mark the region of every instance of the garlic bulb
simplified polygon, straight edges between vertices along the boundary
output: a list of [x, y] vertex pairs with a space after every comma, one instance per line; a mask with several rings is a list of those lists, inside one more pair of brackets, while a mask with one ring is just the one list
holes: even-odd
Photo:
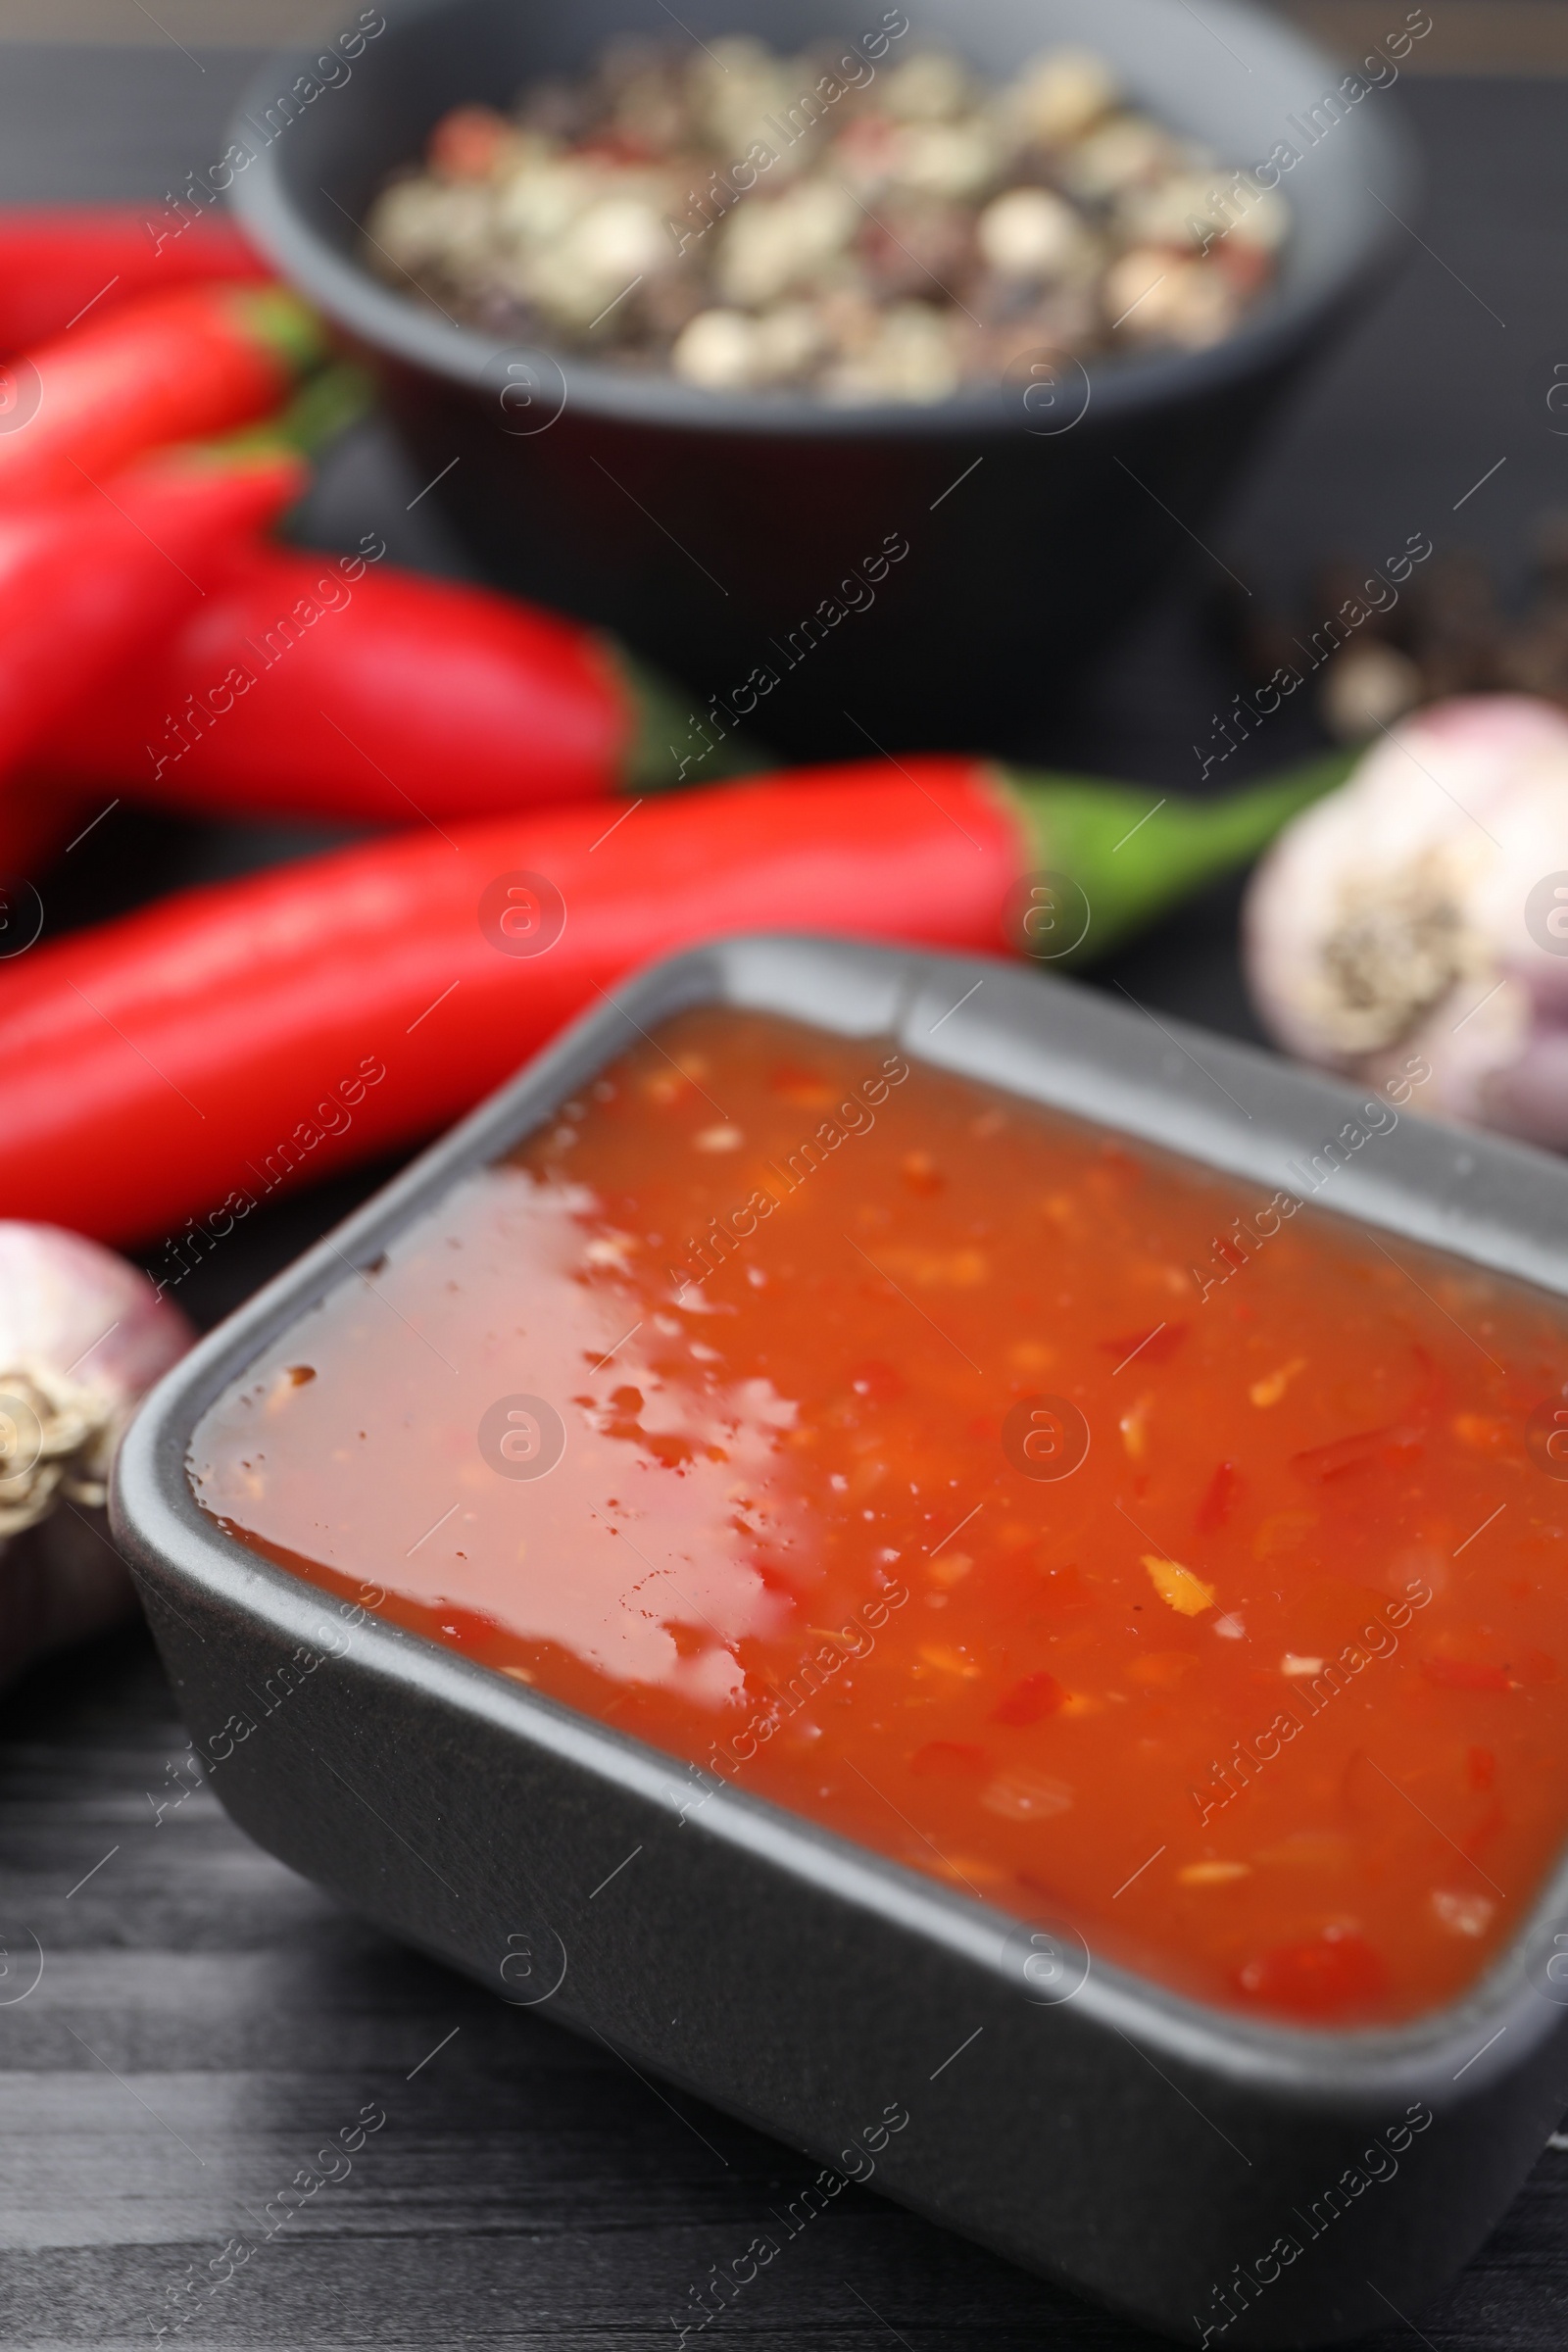
[[144, 1391], [188, 1348], [192, 1335], [184, 1316], [137, 1269], [96, 1244], [55, 1227], [0, 1221], [0, 1679], [9, 1678], [33, 1656], [111, 1623], [133, 1605], [129, 1580], [110, 1543], [103, 1509], [108, 1472], [118, 1439]]
[[1257, 869], [1244, 914], [1245, 962], [1255, 1008], [1270, 1033], [1294, 1054], [1375, 1083], [1415, 1056], [1431, 1068], [1414, 1103], [1428, 1114], [1499, 1129], [1553, 1148], [1568, 1149], [1568, 714], [1525, 697], [1460, 699], [1425, 709], [1387, 732], [1339, 790], [1293, 820]]

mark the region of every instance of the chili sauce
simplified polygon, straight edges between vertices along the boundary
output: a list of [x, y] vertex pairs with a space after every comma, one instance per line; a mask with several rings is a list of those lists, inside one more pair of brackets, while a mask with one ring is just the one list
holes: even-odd
[[267, 1351], [199, 1425], [189, 1470], [201, 1505], [255, 1551], [337, 1594], [376, 1586], [394, 1621], [1022, 1920], [1074, 1925], [1092, 1951], [1215, 2005], [1319, 2028], [1400, 2022], [1461, 1993], [1522, 1924], [1568, 1830], [1568, 1312], [1560, 1299], [958, 1076], [770, 1015], [704, 1007], [640, 1043], [506, 1159], [469, 1177]]

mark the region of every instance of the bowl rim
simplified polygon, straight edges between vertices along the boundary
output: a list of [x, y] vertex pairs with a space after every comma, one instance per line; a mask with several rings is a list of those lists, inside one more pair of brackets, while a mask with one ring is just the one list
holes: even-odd
[[[231, 1536], [198, 1504], [186, 1475], [187, 1448], [199, 1418], [259, 1353], [467, 1177], [515, 1146], [649, 1027], [702, 1003], [779, 1011], [848, 1036], [884, 1037], [937, 1069], [966, 1073], [1238, 1176], [1256, 1175], [1268, 1148], [1245, 1098], [1293, 1152], [1349, 1117], [1363, 1098], [1349, 1087], [1172, 1018], [1156, 1030], [1087, 984], [980, 957], [876, 946], [825, 935], [735, 935], [660, 959], [632, 976], [208, 1335], [158, 1383], [132, 1420], [114, 1464], [110, 1509], [117, 1544], [158, 1596], [165, 1578], [308, 1643], [338, 1595], [277, 1566]], [[1561, 2027], [1560, 2008], [1526, 1973], [1547, 1928], [1568, 1925], [1568, 1840], [1509, 1939], [1456, 1998], [1398, 2023], [1323, 2031], [1223, 2008], [1095, 1953], [1072, 1999], [1080, 2017], [1208, 2074], [1300, 2101], [1354, 2105], [1373, 2095], [1447, 2088], [1463, 2075], [1476, 2095], [1514, 2072]], [[981, 1897], [970, 1897], [772, 1799], [757, 1794], [370, 1612], [356, 1632], [363, 1673], [521, 1738], [627, 1793], [676, 1806], [701, 1789], [685, 1825], [965, 1956], [1021, 1988], [1020, 1938], [1041, 1928]], [[1385, 1139], [1391, 1181], [1348, 1165], [1328, 1210], [1520, 1277], [1520, 1250], [1544, 1246], [1549, 1266], [1520, 1278], [1568, 1298], [1568, 1167], [1530, 1148], [1419, 1119]], [[1457, 1236], [1438, 1198], [1453, 1167], [1481, 1177], [1471, 1230]], [[1107, 1064], [1119, 1068], [1123, 1102], [1141, 1102], [1136, 1119], [1093, 1106]], [[1216, 1085], [1237, 1113], [1196, 1099], [1194, 1072]], [[938, 1052], [917, 1045], [938, 1005], [946, 1032]]]
[[[269, 259], [323, 312], [369, 349], [471, 392], [497, 394], [512, 367], [530, 389], [557, 401], [551, 423], [570, 405], [584, 416], [737, 438], [972, 440], [978, 437], [1064, 437], [1071, 425], [1049, 434], [1028, 423], [1020, 395], [1004, 386], [968, 385], [934, 403], [880, 400], [832, 406], [804, 392], [714, 392], [684, 382], [665, 371], [620, 368], [542, 343], [502, 342], [389, 287], [320, 235], [295, 202], [277, 150], [269, 142], [232, 179], [231, 200], [247, 231]], [[1393, 266], [1397, 216], [1369, 200], [1328, 285], [1270, 295], [1245, 315], [1238, 330], [1205, 349], [1085, 364], [1066, 352], [1088, 386], [1081, 420], [1109, 421], [1204, 398], [1284, 364], [1312, 332], [1345, 309]], [[1357, 114], [1351, 128], [1360, 142], [1335, 151], [1334, 172], [1382, 180], [1405, 209], [1419, 196], [1419, 175], [1412, 139], [1398, 116]], [[1244, 0], [1211, 0], [1208, 12], [1284, 62], [1334, 84], [1346, 71], [1297, 28]], [[308, 74], [318, 50], [294, 44], [274, 55], [248, 83], [228, 127], [234, 147], [254, 151], [255, 119], [297, 74]], [[390, 0], [382, 12], [389, 35], [464, 4], [464, 0]]]

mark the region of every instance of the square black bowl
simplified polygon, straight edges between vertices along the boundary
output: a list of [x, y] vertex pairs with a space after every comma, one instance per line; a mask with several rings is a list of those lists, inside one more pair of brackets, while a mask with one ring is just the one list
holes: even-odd
[[[609, 2039], [634, 2061], [820, 2158], [824, 2197], [849, 2173], [1035, 2270], [1185, 2340], [1299, 2347], [1350, 2337], [1415, 2309], [1462, 2264], [1508, 2203], [1568, 2101], [1568, 1866], [1560, 1866], [1516, 1940], [1460, 2002], [1396, 2029], [1322, 2034], [1262, 2024], [1196, 2004], [1091, 1954], [1066, 1924], [1057, 1936], [1016, 1921], [274, 1569], [201, 1512], [186, 1481], [186, 1451], [200, 1415], [259, 1352], [470, 1172], [506, 1152], [645, 1030], [696, 1004], [766, 1008], [850, 1036], [893, 1036], [908, 1056], [980, 1078], [1276, 1189], [1353, 1110], [1348, 1091], [1249, 1050], [1151, 1022], [1077, 985], [985, 962], [816, 940], [740, 938], [667, 960], [631, 982], [200, 1346], [154, 1393], [121, 1448], [112, 1509], [198, 1749], [226, 1807], [259, 1842], [391, 1931], [518, 2002]], [[1568, 1295], [1568, 1169], [1531, 1151], [1408, 1119], [1336, 1178], [1334, 1210]], [[645, 1859], [593, 1898], [634, 1847]]]

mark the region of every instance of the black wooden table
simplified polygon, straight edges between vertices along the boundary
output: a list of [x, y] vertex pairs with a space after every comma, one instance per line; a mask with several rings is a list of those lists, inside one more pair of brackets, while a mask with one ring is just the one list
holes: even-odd
[[[179, 2316], [170, 2290], [233, 2270], [178, 2333], [191, 2346], [672, 2345], [693, 2287], [762, 2230], [815, 2167], [384, 1939], [250, 1844], [203, 1788], [184, 1795], [186, 1740], [149, 1643], [131, 1633], [51, 1664], [6, 1697], [0, 1725], [0, 2348], [142, 2345]], [[1257, 597], [1291, 598], [1324, 555], [1373, 556], [1425, 529], [1440, 547], [1478, 546], [1516, 576], [1531, 517], [1560, 497], [1568, 450], [1544, 402], [1568, 337], [1559, 314], [1561, 222], [1568, 213], [1567, 83], [1429, 81], [1399, 93], [1430, 159], [1433, 188], [1404, 279], [1310, 383], [1215, 541]], [[733, 2305], [713, 2333], [825, 2347], [1120, 2346], [1149, 2339], [854, 2187]], [[0, 200], [161, 194], [218, 152], [224, 112], [253, 61], [242, 53], [0, 47]], [[1204, 620], [1213, 575], [1196, 556], [1180, 586], [1090, 682], [1071, 733], [1040, 750], [1179, 789], [1196, 780], [1192, 744], [1238, 684]], [[1568, 2342], [1568, 2140], [1551, 2146], [1494, 2240], [1437, 2305], [1396, 2319], [1378, 2343], [1549, 2348]], [[292, 829], [183, 826], [115, 812], [49, 886], [51, 924], [84, 920], [156, 891], [299, 852], [326, 836]], [[1235, 963], [1234, 893], [1217, 892], [1105, 972], [1149, 1007], [1250, 1035]], [[403, 560], [450, 564], [388, 446], [370, 430], [337, 459], [314, 515], [323, 541], [379, 528]], [[263, 1211], [180, 1294], [200, 1321], [219, 1316], [341, 1214], [380, 1171]], [[363, 2111], [384, 2117], [335, 2180], [264, 2242], [268, 2203]], [[1283, 724], [1258, 763], [1291, 756]]]

